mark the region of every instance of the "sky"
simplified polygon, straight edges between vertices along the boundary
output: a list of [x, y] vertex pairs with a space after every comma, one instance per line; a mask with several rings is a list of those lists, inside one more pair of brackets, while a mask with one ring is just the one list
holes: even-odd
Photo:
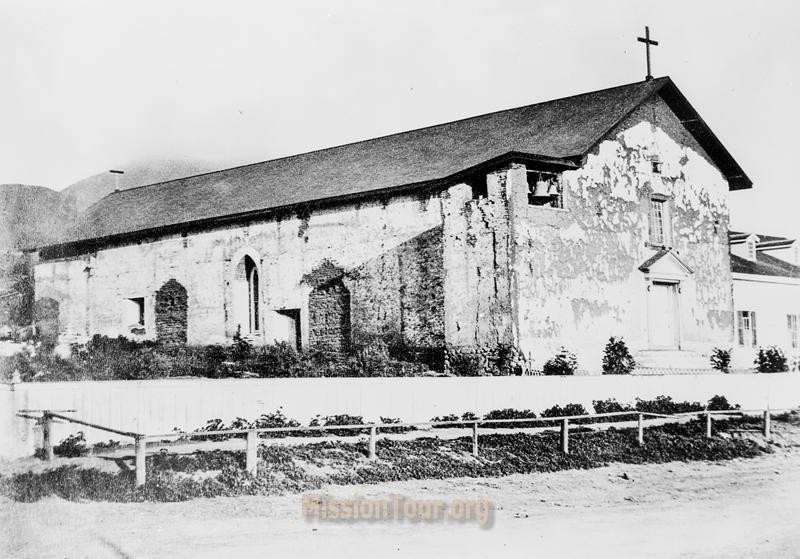
[[795, 102], [800, 66], [800, 9], [788, 1], [557, 1], [256, 1], [14, 1], [0, 0], [0, 183], [36, 184], [59, 190], [84, 177], [140, 160], [174, 158], [206, 162], [220, 168], [278, 157], [641, 80], [645, 74], [644, 46], [636, 41], [647, 24], [659, 46], [653, 49], [653, 75], [671, 77], [755, 183], [753, 190], [731, 193], [732, 227], [768, 233], [800, 236], [795, 172], [790, 163], [797, 157], [800, 115]]

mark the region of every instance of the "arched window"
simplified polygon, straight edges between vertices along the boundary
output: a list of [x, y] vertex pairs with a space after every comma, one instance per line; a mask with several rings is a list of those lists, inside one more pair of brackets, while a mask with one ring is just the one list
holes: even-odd
[[244, 256], [237, 266], [234, 279], [233, 293], [234, 328], [243, 335], [258, 332], [260, 328], [259, 295], [259, 281], [258, 270], [254, 261], [250, 256]]

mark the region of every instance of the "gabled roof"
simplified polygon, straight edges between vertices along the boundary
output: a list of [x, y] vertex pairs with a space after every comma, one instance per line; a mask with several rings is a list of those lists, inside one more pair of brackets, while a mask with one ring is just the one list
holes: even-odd
[[796, 240], [790, 238], [778, 236], [734, 231], [729, 231], [729, 244], [738, 244], [743, 242], [752, 235], [755, 235], [756, 239], [756, 245], [757, 249], [779, 248], [793, 244]]
[[327, 149], [112, 193], [90, 207], [62, 244], [44, 248], [89, 249], [114, 240], [184, 230], [191, 224], [195, 226], [233, 219], [244, 219], [315, 203], [337, 201], [425, 187], [437, 187], [510, 160], [534, 161], [574, 168], [618, 124], [653, 95], [660, 94], [728, 180], [731, 190], [751, 187], [751, 181], [667, 76], [571, 97], [531, 105]]
[[752, 261], [733, 254], [730, 255], [731, 261], [731, 272], [736, 273], [795, 278], [800, 278], [800, 267], [794, 265], [790, 263], [763, 253], [759, 253], [757, 257], [757, 261]]

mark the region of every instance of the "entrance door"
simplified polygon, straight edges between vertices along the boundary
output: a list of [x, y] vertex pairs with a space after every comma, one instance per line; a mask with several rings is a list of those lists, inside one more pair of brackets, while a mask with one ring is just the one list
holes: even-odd
[[650, 286], [649, 297], [649, 335], [651, 347], [655, 349], [674, 349], [678, 348], [677, 283], [661, 283], [655, 282]]

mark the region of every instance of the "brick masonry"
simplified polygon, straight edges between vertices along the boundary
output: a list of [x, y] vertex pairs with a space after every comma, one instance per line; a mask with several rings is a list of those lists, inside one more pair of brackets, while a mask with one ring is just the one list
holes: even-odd
[[155, 293], [155, 315], [156, 337], [159, 342], [166, 345], [184, 345], [187, 341], [187, 292], [183, 285], [171, 278]]

